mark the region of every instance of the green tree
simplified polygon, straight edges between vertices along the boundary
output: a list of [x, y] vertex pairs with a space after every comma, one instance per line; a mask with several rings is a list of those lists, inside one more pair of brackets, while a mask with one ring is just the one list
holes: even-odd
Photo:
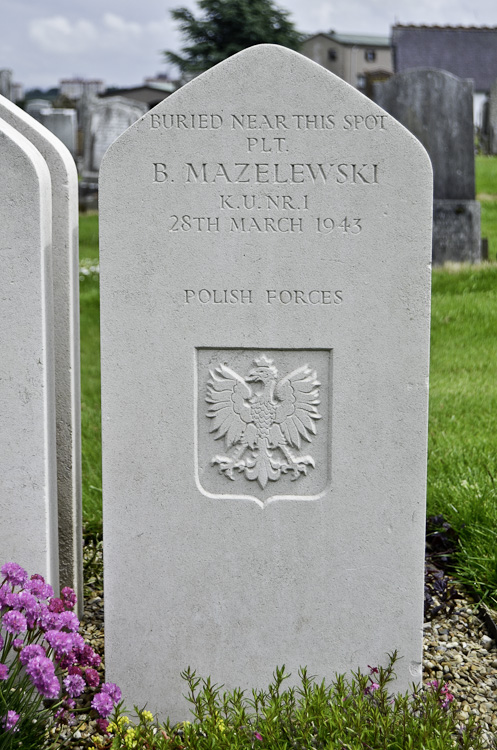
[[171, 10], [172, 18], [179, 23], [179, 27], [186, 43], [179, 54], [169, 51], [164, 52], [167, 61], [178, 66], [182, 73], [200, 73], [245, 48], [262, 43], [274, 43], [294, 49], [298, 49], [304, 37], [289, 19], [289, 13], [275, 5], [273, 0], [198, 0], [198, 5], [203, 15], [196, 17], [189, 9], [182, 7]]

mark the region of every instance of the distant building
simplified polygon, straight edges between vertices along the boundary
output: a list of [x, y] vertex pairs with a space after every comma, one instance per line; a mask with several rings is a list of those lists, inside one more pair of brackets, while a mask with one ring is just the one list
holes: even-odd
[[389, 37], [367, 35], [341, 34], [331, 31], [327, 33], [319, 33], [309, 37], [304, 42], [301, 49], [303, 54], [324, 67], [361, 91], [365, 91], [368, 77], [379, 74], [386, 77], [393, 72], [393, 68], [390, 41]]
[[109, 89], [100, 97], [103, 98], [117, 96], [146, 104], [149, 109], [155, 106], [177, 89], [178, 84], [168, 79], [156, 78], [147, 78], [143, 85], [127, 88], [115, 88]]
[[460, 78], [474, 80], [474, 123], [480, 125], [483, 105], [493, 83], [497, 78], [497, 27], [406, 26], [397, 25], [392, 28], [392, 44], [394, 67], [395, 72], [402, 72], [414, 68], [432, 68], [444, 70]]
[[73, 79], [64, 79], [60, 81], [60, 95], [76, 101], [80, 100], [85, 95], [97, 95], [103, 93], [105, 89], [104, 82], [99, 79], [92, 79], [75, 78]]

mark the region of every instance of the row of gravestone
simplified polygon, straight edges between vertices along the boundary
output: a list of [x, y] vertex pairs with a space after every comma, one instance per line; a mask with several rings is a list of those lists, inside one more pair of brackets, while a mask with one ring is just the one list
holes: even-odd
[[0, 409], [1, 417], [0, 450], [0, 548], [3, 558], [17, 561], [28, 569], [42, 574], [55, 584], [74, 587], [82, 602], [81, 482], [78, 251], [77, 174], [73, 159], [60, 141], [50, 132], [4, 97], [0, 97], [0, 134], [1, 142], [0, 199], [2, 222], [0, 245], [2, 264], [0, 303], [2, 324], [1, 341]]
[[[396, 685], [402, 690], [421, 676], [431, 248], [432, 170], [425, 150], [411, 134], [382, 109], [324, 69], [288, 49], [266, 45], [245, 50], [197, 78], [141, 118], [114, 143], [103, 160], [100, 178], [101, 329], [106, 662], [107, 678], [120, 683], [127, 705], [144, 706], [178, 721], [189, 717], [180, 672], [189, 665], [225, 686], [265, 687], [275, 667], [284, 663], [295, 679], [300, 665], [319, 678], [381, 662], [395, 648], [403, 656]], [[76, 186], [74, 166], [40, 127], [2, 100], [0, 198], [2, 217], [2, 341], [0, 487], [2, 553], [57, 582], [58, 558], [80, 560], [77, 344]], [[57, 526], [74, 530], [72, 539], [57, 538]], [[66, 508], [65, 485], [73, 492]]]
[[[63, 142], [75, 159], [82, 152], [80, 163], [80, 172], [83, 180], [96, 181], [103, 156], [110, 145], [116, 139], [132, 124], [148, 110], [145, 104], [118, 96], [109, 97], [102, 99], [85, 95], [79, 103], [77, 109], [53, 108], [49, 101], [41, 99], [35, 99], [28, 102], [25, 110], [40, 122]], [[78, 131], [82, 133], [82, 149], [79, 144]]]

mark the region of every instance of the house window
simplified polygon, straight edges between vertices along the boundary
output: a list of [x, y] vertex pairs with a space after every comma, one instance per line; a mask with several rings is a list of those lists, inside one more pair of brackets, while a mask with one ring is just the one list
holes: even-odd
[[376, 52], [373, 50], [366, 50], [365, 53], [365, 60], [368, 62], [374, 62], [376, 58]]
[[365, 89], [366, 83], [366, 79], [365, 75], [361, 74], [358, 74], [357, 77], [356, 81], [356, 85], [359, 90], [361, 90]]
[[328, 51], [328, 60], [331, 61], [335, 61], [337, 58], [337, 52], [335, 49], [331, 48]]

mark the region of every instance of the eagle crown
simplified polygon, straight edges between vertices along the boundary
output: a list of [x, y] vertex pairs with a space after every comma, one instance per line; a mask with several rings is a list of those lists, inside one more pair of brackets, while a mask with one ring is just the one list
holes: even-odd
[[266, 366], [264, 365], [250, 370], [248, 376], [244, 379], [248, 382], [252, 382], [261, 381], [265, 385], [272, 382], [275, 382], [277, 377], [278, 373], [276, 368], [272, 366]]

